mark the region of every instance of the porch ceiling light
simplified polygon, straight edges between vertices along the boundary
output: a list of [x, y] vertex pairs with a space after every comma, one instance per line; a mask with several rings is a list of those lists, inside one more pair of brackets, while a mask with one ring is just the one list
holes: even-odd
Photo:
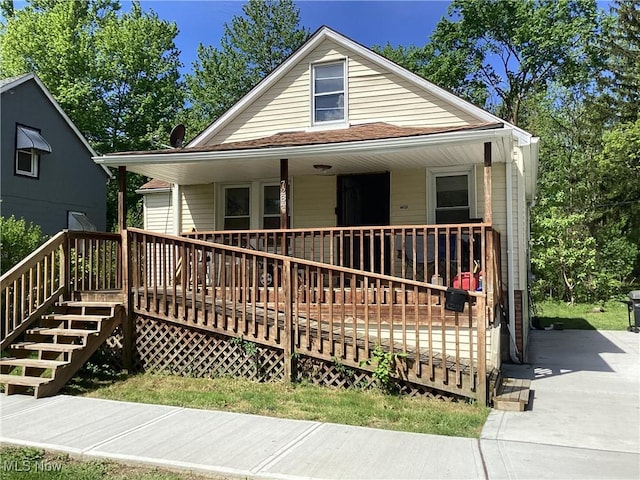
[[331, 165], [321, 164], [315, 164], [313, 165], [314, 169], [315, 169], [321, 173], [325, 173], [329, 171], [332, 167]]

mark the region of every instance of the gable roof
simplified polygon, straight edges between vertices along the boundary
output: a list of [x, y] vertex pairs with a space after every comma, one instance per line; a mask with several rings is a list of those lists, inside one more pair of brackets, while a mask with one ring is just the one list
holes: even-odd
[[475, 105], [413, 73], [360, 44], [326, 26], [322, 26], [311, 36], [309, 40], [232, 107], [202, 132], [189, 142], [188, 147], [204, 146], [217, 133], [225, 127], [255, 100], [283, 77], [304, 57], [321, 43], [326, 40], [330, 40], [351, 51], [362, 56], [377, 65], [395, 74], [447, 103], [452, 105], [478, 119], [478, 123], [500, 123], [511, 129], [521, 145], [531, 142], [532, 135], [516, 126], [509, 123]]
[[[71, 129], [84, 145], [94, 158], [97, 154], [95, 151], [90, 145], [86, 139], [68, 116], [36, 74], [32, 73], [21, 75], [0, 80], [0, 94], [3, 94], [31, 80], [33, 80], [42, 91], [50, 102], [62, 117]], [[105, 165], [100, 165], [108, 177], [112, 178], [111, 171]]]

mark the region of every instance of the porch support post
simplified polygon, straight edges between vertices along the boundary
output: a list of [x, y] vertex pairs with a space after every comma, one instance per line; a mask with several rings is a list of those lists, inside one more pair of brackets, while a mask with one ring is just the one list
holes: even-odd
[[[281, 159], [280, 162], [280, 229], [285, 230], [289, 228], [289, 202], [288, 195], [289, 191], [288, 174], [288, 159]], [[288, 238], [286, 234], [281, 234], [281, 240], [280, 253], [283, 255], [287, 255], [288, 251]]]
[[281, 159], [280, 162], [280, 229], [288, 229], [289, 206], [288, 195], [289, 191], [288, 176], [288, 159]]
[[486, 294], [486, 302], [484, 306], [484, 316], [479, 308], [478, 329], [478, 399], [482, 404], [486, 404], [486, 393], [487, 371], [486, 360], [487, 356], [486, 347], [486, 326], [494, 321], [494, 291], [497, 287], [494, 271], [495, 266], [492, 209], [492, 142], [484, 142], [484, 223], [489, 225], [485, 231], [485, 240], [486, 244], [485, 261], [483, 276]]
[[492, 153], [491, 142], [485, 142], [484, 145], [484, 223], [492, 224]]
[[131, 299], [130, 276], [130, 257], [127, 226], [127, 204], [126, 193], [127, 187], [126, 172], [126, 167], [119, 165], [118, 172], [118, 230], [121, 236], [121, 246], [122, 290], [123, 305], [125, 310], [122, 320], [123, 344], [123, 366], [128, 372], [132, 372], [134, 352], [133, 351], [135, 343], [134, 338], [135, 333]]

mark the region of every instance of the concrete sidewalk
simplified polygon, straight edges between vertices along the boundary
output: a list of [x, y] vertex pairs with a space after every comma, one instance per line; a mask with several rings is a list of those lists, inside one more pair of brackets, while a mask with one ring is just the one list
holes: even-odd
[[395, 478], [418, 479], [466, 479], [485, 478], [477, 440], [396, 432], [306, 421], [299, 421], [230, 413], [63, 396], [37, 400], [23, 396], [3, 396], [0, 401], [1, 413], [1, 442], [59, 450], [86, 457], [102, 457], [131, 462], [251, 478], [271, 478], [378, 479]]
[[639, 431], [640, 388], [639, 357], [640, 336], [625, 332], [543, 331], [532, 334], [533, 365], [512, 367], [512, 374], [531, 377], [534, 394], [531, 411], [522, 412], [491, 412], [480, 440], [408, 433], [220, 412], [64, 396], [38, 400], [23, 396], [0, 396], [0, 442], [34, 446], [89, 457], [97, 457], [240, 477], [294, 479], [466, 479], [593, 478], [640, 479]]

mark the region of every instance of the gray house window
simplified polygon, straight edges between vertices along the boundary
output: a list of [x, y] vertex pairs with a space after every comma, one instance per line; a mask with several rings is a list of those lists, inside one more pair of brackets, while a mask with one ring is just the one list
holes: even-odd
[[52, 149], [50, 145], [42, 136], [39, 130], [21, 125], [17, 125], [16, 130], [16, 153], [15, 174], [37, 178], [39, 173], [39, 162], [41, 154], [51, 153]]

